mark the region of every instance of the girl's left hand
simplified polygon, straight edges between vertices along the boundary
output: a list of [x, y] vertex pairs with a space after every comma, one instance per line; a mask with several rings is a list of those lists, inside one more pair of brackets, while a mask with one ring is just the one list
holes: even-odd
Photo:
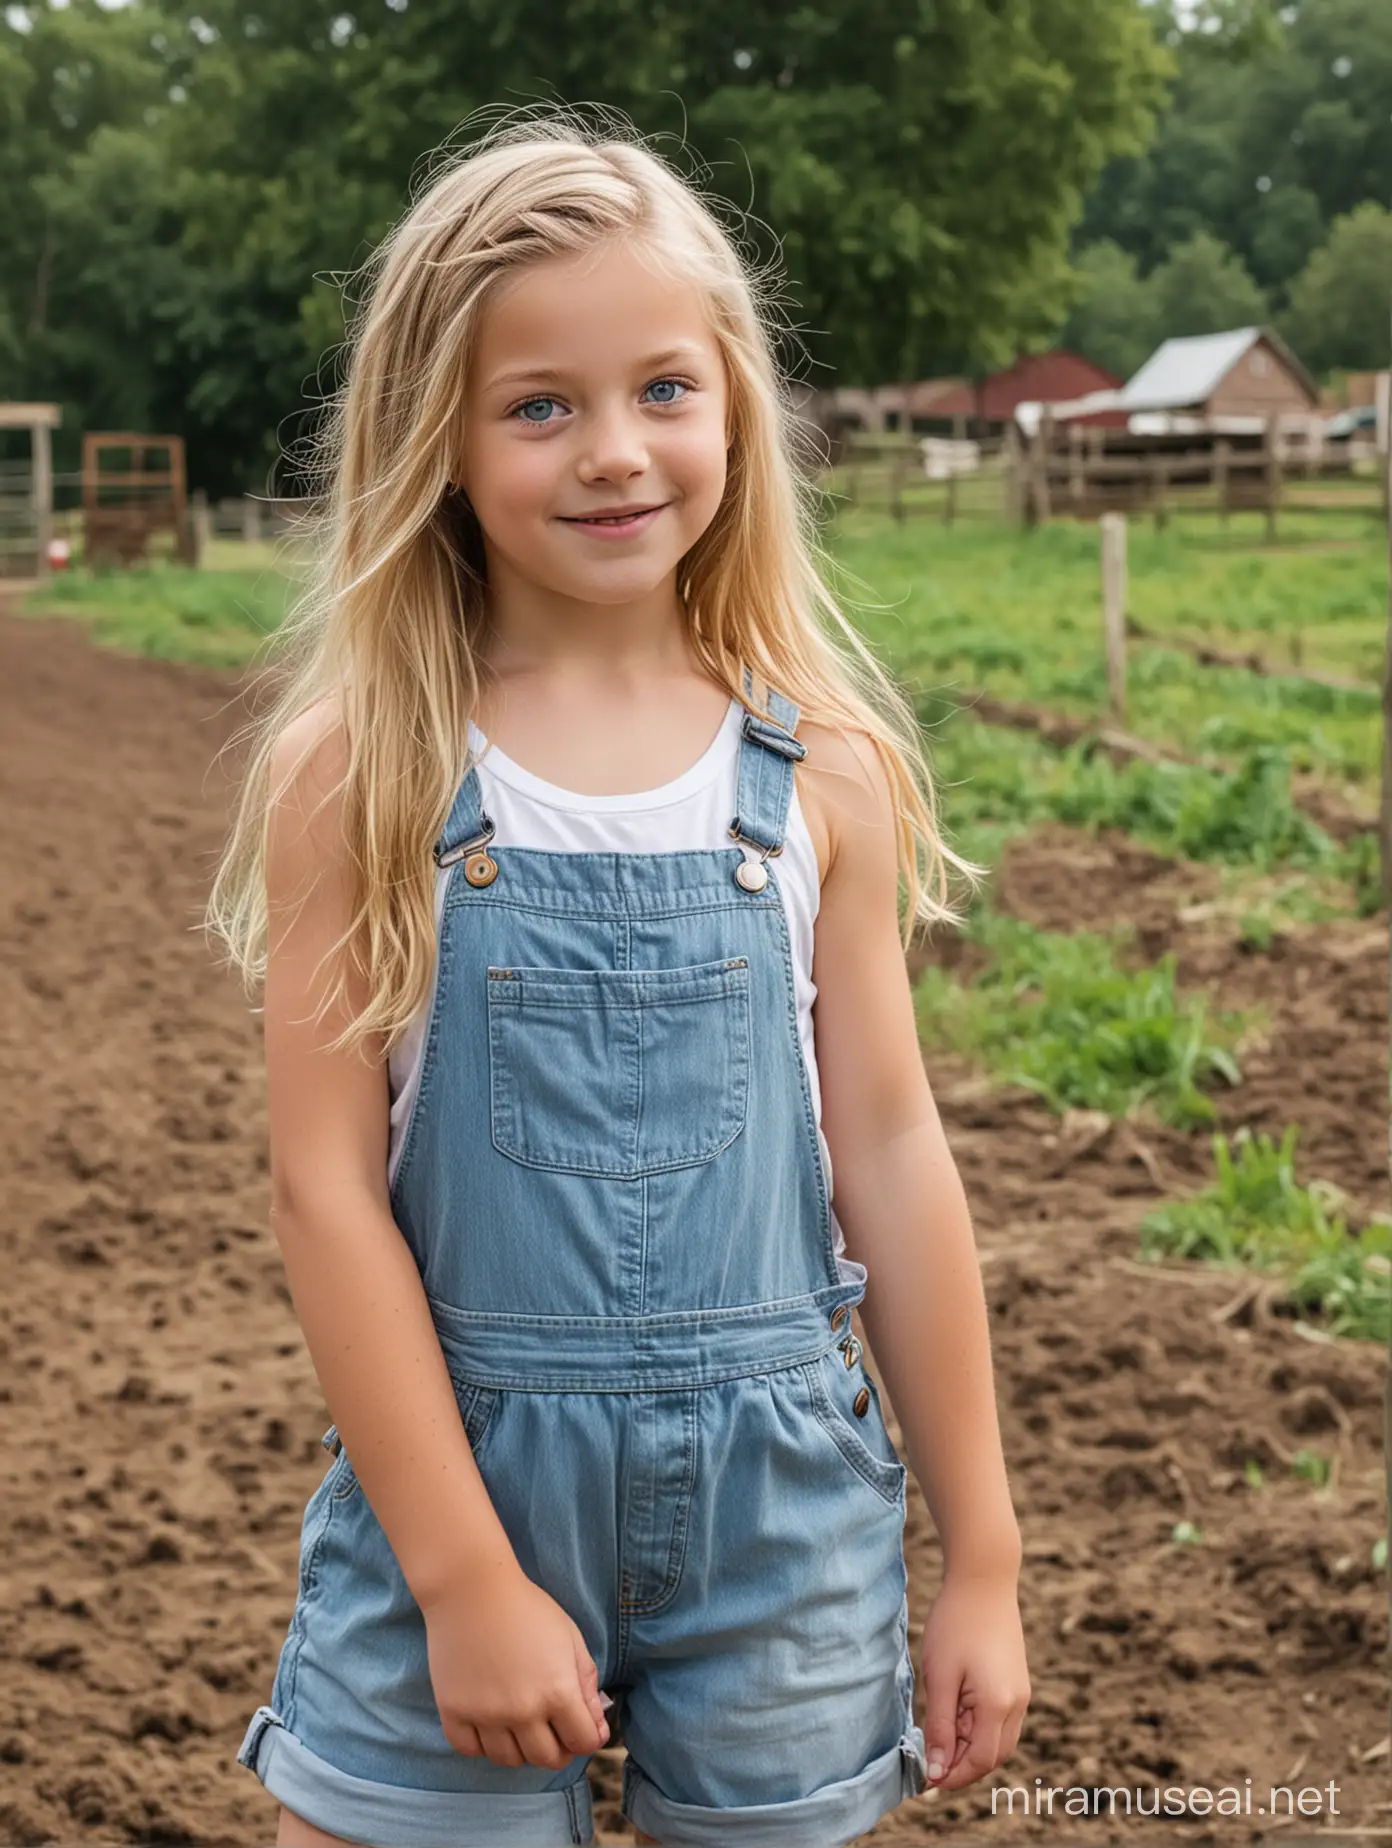
[[1015, 1578], [953, 1578], [949, 1572], [925, 1622], [922, 1651], [925, 1710], [924, 1732], [930, 1789], [951, 1790], [973, 1783], [1007, 1759], [1016, 1747], [1031, 1693]]

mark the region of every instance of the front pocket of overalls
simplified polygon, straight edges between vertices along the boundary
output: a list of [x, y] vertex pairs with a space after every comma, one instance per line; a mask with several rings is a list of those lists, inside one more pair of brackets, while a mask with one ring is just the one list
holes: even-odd
[[728, 1147], [746, 1126], [751, 1060], [748, 962], [737, 957], [693, 966], [650, 970], [582, 970], [490, 966], [487, 977], [492, 1141], [500, 1153], [526, 1166], [626, 1180], [707, 1161]]

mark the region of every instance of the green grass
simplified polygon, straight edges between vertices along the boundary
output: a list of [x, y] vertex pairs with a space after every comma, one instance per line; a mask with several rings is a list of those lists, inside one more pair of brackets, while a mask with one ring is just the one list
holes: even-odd
[[23, 611], [34, 616], [63, 615], [86, 620], [98, 641], [136, 653], [211, 666], [234, 667], [246, 664], [264, 640], [281, 622], [298, 585], [272, 568], [207, 570], [161, 563], [138, 569], [91, 573], [80, 568], [54, 577], [24, 600]]
[[[1319, 878], [1324, 915], [1373, 912], [1381, 905], [1375, 835], [1371, 830], [1340, 845], [1292, 802], [1290, 755], [1275, 746], [1254, 747], [1231, 772], [1134, 760], [1121, 767], [1084, 741], [1060, 750], [1033, 734], [982, 724], [961, 713], [944, 720], [928, 699], [919, 699], [931, 715], [927, 725], [934, 771], [942, 791], [941, 809], [954, 845], [968, 857], [993, 865], [1006, 841], [1045, 817], [1082, 829], [1119, 828], [1162, 854], [1224, 864], [1258, 876], [1295, 870]], [[1348, 896], [1336, 897], [1333, 887], [1342, 886]]]
[[1218, 1179], [1190, 1199], [1156, 1208], [1141, 1223], [1141, 1255], [1150, 1259], [1174, 1255], [1225, 1265], [1244, 1265], [1285, 1274], [1294, 1303], [1319, 1313], [1331, 1334], [1386, 1341], [1392, 1338], [1392, 1223], [1379, 1220], [1354, 1233], [1342, 1213], [1343, 1194], [1329, 1183], [1317, 1180], [1304, 1185], [1296, 1179], [1294, 1153], [1299, 1131], [1292, 1124], [1277, 1145], [1268, 1134], [1240, 1129], [1231, 1141], [1220, 1132], [1212, 1138]]
[[1243, 1021], [1236, 1014], [1210, 1019], [1205, 997], [1177, 993], [1173, 955], [1141, 971], [1125, 971], [1116, 961], [1124, 933], [1109, 938], [1094, 932], [1052, 933], [983, 908], [969, 920], [966, 936], [987, 951], [990, 961], [966, 986], [931, 965], [920, 977], [913, 997], [921, 1042], [974, 1056], [1002, 1080], [1035, 1090], [1057, 1113], [1074, 1105], [1121, 1117], [1148, 1102], [1164, 1122], [1183, 1128], [1212, 1123], [1217, 1112], [1205, 1088], [1217, 1081], [1241, 1082], [1232, 1050]]
[[[1350, 550], [1254, 551], [1263, 530], [1258, 516], [1235, 515], [1227, 536], [1214, 523], [1180, 515], [1164, 533], [1133, 520], [1129, 537], [1129, 612], [1161, 637], [1204, 639], [1236, 648], [1256, 646], [1276, 664], [1298, 649], [1305, 665], [1369, 681], [1368, 691], [1345, 692], [1235, 669], [1206, 668], [1164, 643], [1132, 641], [1128, 654], [1128, 729], [1189, 754], [1232, 754], [1265, 745], [1285, 747], [1294, 765], [1372, 788], [1378, 771], [1378, 696], [1388, 610], [1386, 534], [1377, 519], [1348, 513], [1335, 522], [1316, 515], [1291, 516], [1289, 527], [1320, 543], [1334, 537], [1350, 542]], [[856, 607], [854, 618], [898, 676], [954, 697], [984, 684], [996, 697], [1031, 701], [1071, 715], [1097, 718], [1105, 702], [1097, 526], [1060, 521], [1030, 533], [984, 519], [947, 528], [927, 518], [895, 524], [886, 515], [847, 508], [826, 529], [830, 549], [853, 575], [846, 594], [890, 607]]]

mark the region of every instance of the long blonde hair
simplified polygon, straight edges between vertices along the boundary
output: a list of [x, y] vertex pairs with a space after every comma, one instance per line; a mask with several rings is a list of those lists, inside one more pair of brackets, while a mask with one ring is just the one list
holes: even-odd
[[591, 122], [556, 104], [528, 107], [449, 155], [365, 266], [363, 293], [347, 338], [345, 383], [332, 398], [311, 456], [321, 528], [311, 582], [270, 645], [276, 694], [232, 743], [251, 742], [229, 839], [215, 876], [204, 922], [252, 987], [265, 973], [268, 926], [265, 855], [268, 814], [319, 739], [313, 738], [274, 789], [271, 762], [285, 729], [314, 707], [332, 711], [343, 730], [342, 828], [355, 888], [355, 911], [339, 943], [321, 1013], [342, 996], [350, 968], [362, 975], [368, 999], [334, 1043], [394, 1044], [430, 993], [435, 953], [433, 848], [470, 761], [467, 726], [478, 704], [486, 581], [481, 537], [470, 507], [451, 485], [465, 411], [463, 383], [482, 312], [503, 281], [524, 265], [622, 239], [639, 245], [703, 292], [727, 370], [732, 437], [725, 494], [712, 523], [678, 565], [678, 586], [695, 655], [712, 678], [746, 703], [743, 669], [795, 700], [808, 720], [868, 733], [894, 789], [904, 947], [919, 923], [962, 922], [948, 895], [949, 864], [974, 885], [982, 872], [942, 841], [929, 768], [915, 711], [840, 610], [816, 527], [817, 489], [799, 462], [799, 415], [774, 353], [781, 322], [773, 283], [720, 220], [722, 207], [670, 167], [616, 111]]

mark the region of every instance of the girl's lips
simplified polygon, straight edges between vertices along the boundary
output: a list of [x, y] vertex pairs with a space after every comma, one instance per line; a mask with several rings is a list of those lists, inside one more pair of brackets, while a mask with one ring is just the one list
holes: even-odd
[[665, 508], [666, 503], [622, 519], [564, 518], [563, 522], [594, 536], [607, 539], [622, 539], [645, 531]]

